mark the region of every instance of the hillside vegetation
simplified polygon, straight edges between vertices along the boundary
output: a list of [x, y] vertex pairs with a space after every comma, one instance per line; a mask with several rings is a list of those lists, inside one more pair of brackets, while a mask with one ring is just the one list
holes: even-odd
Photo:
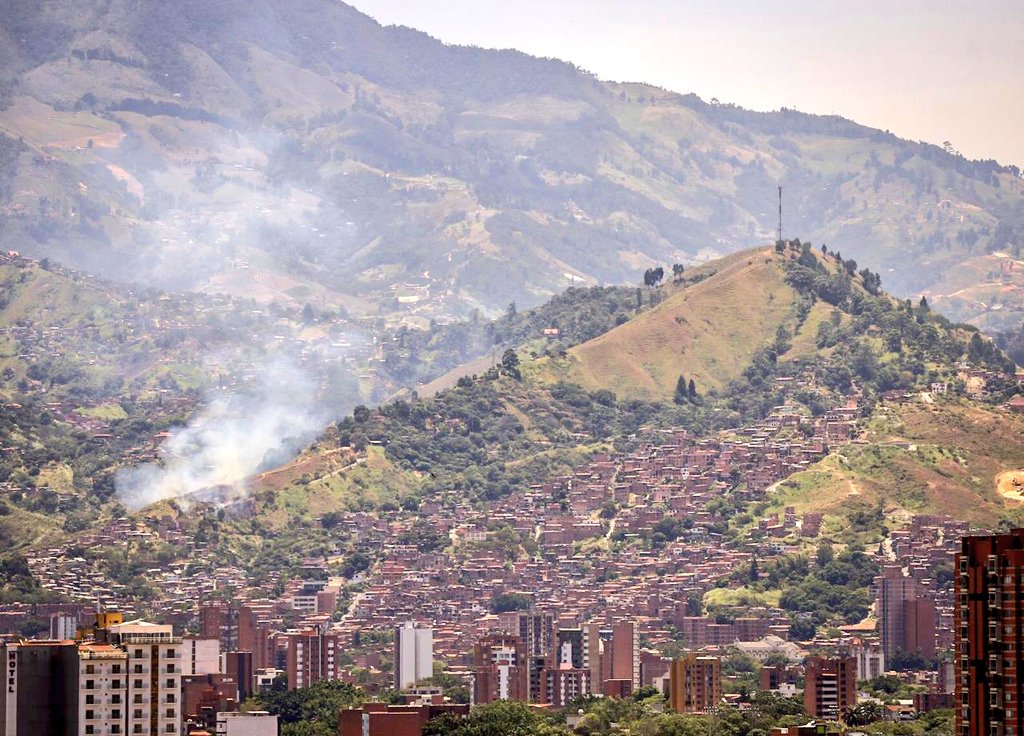
[[[1024, 224], [1020, 171], [990, 162], [970, 162], [952, 150], [910, 141], [833, 116], [813, 116], [786, 109], [765, 114], [644, 85], [603, 82], [567, 63], [517, 53], [446, 45], [408, 28], [382, 27], [350, 6], [329, 0], [188, 2], [31, 0], [12, 4], [0, 18], [4, 62], [0, 82], [0, 244], [118, 278], [372, 315], [399, 316], [424, 326], [433, 318], [537, 305], [574, 284], [639, 282], [639, 273], [655, 264], [690, 264], [766, 241], [775, 230], [776, 185], [784, 186], [786, 221], [815, 242], [824, 242], [883, 274], [895, 294], [916, 297], [965, 261], [999, 251], [1019, 258]], [[969, 314], [949, 303], [957, 318], [982, 317], [996, 305], [976, 298]]]
[[[423, 356], [475, 338], [502, 345], [498, 365], [458, 376], [448, 389], [354, 410], [282, 466], [264, 467], [236, 487], [206, 489], [186, 498], [158, 503], [135, 514], [134, 522], [150, 528], [172, 522], [203, 544], [205, 559], [242, 568], [267, 595], [308, 556], [324, 556], [333, 569], [348, 578], [371, 565], [379, 551], [352, 531], [353, 518], [361, 525], [426, 508], [474, 507], [485, 513], [513, 493], [575, 469], [599, 452], [631, 451], [669, 428], [685, 428], [697, 438], [748, 426], [779, 406], [811, 418], [854, 400], [859, 405], [864, 442], [845, 446], [810, 468], [780, 483], [764, 500], [750, 501], [739, 477], [715, 499], [715, 532], [742, 539], [748, 526], [771, 506], [823, 511], [828, 535], [854, 534], [865, 542], [878, 542], [886, 525], [921, 510], [954, 513], [982, 523], [1018, 518], [1018, 503], [994, 492], [995, 475], [1019, 466], [1021, 420], [997, 405], [1019, 389], [1003, 372], [1014, 367], [1006, 355], [972, 328], [954, 325], [927, 306], [894, 299], [880, 290], [878, 275], [829, 250], [796, 241], [733, 255], [641, 290], [639, 302], [634, 290], [578, 289], [537, 310], [512, 310], [491, 323], [445, 325], [390, 341]], [[68, 545], [72, 536], [105, 527], [125, 512], [112, 497], [112, 473], [119, 467], [153, 459], [131, 448], [186, 419], [143, 402], [97, 403], [85, 407], [89, 421], [103, 421], [108, 430], [93, 438], [63, 413], [49, 417], [36, 398], [2, 417], [3, 446], [18, 446], [18, 453], [5, 455], [4, 478], [13, 488], [0, 512], [0, 530], [13, 553], [6, 558], [7, 591], [38, 594], [24, 578], [20, 555], [26, 547]], [[667, 381], [656, 393], [630, 395], [628, 380], [611, 388], [628, 340], [648, 345], [653, 356], [666, 341], [664, 311], [675, 310], [703, 331], [683, 334], [687, 347], [720, 336], [722, 355], [735, 355], [718, 385], [696, 381], [693, 393]], [[98, 575], [146, 596], [145, 570], [180, 558], [173, 544], [155, 542], [136, 553], [131, 564], [91, 552], [85, 561]], [[720, 287], [744, 290], [751, 304], [748, 318], [769, 313], [776, 322], [751, 329], [708, 296]], [[580, 354], [606, 367], [591, 386], [551, 372]], [[512, 560], [535, 549], [535, 540], [508, 528], [488, 539]], [[981, 402], [966, 398], [959, 363], [990, 374], [988, 400]], [[400, 539], [428, 552], [448, 545], [428, 524], [410, 524]], [[700, 376], [686, 354], [666, 349], [663, 376], [683, 369]], [[676, 520], [663, 519], [656, 534], [679, 533]], [[921, 399], [935, 382], [945, 383], [949, 393]], [[559, 325], [558, 337], [540, 335], [541, 326]], [[631, 544], [654, 544], [650, 530]], [[684, 328], [672, 317], [667, 329]]]
[[665, 288], [670, 294], [652, 310], [596, 338], [568, 350], [566, 356], [550, 358], [534, 374], [543, 381], [566, 380], [593, 389], [606, 388], [623, 397], [655, 399], [671, 398], [680, 374], [693, 379], [702, 390], [719, 390], [741, 375], [759, 349], [772, 345], [779, 328], [792, 330], [796, 327], [798, 295], [785, 281], [785, 271], [780, 266], [785, 257], [770, 249], [747, 252], [718, 261]]
[[779, 379], [793, 378], [810, 369], [822, 390], [845, 391], [855, 384], [869, 391], [907, 390], [926, 381], [952, 377], [955, 363], [962, 358], [1012, 372], [1013, 363], [969, 326], [956, 326], [930, 309], [926, 302], [901, 302], [881, 292], [879, 276], [836, 253], [796, 242], [785, 246], [743, 252], [689, 271], [662, 287], [666, 294], [656, 307], [601, 336], [529, 366], [526, 374], [541, 385], [568, 380], [592, 389], [608, 389], [623, 398], [666, 400], [674, 398], [680, 377], [694, 381], [698, 393], [732, 397], [732, 404], [744, 401], [743, 395], [768, 390]]
[[1005, 410], [965, 400], [946, 400], [938, 398], [881, 405], [865, 425], [865, 444], [850, 446], [780, 484], [771, 506], [780, 509], [794, 505], [799, 512], [816, 511], [825, 514], [826, 523], [842, 529], [852, 522], [866, 528], [897, 527], [913, 513], [945, 514], [984, 527], [992, 527], [1003, 519], [1019, 524], [1024, 518], [1024, 503], [1001, 496], [997, 490], [997, 475], [1022, 466], [1024, 418]]

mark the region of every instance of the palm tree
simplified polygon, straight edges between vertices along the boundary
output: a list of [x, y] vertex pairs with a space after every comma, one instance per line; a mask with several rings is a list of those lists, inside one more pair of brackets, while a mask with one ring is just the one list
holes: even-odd
[[864, 726], [881, 720], [883, 715], [882, 705], [875, 701], [867, 701], [854, 706], [847, 706], [841, 715], [841, 720], [849, 726]]

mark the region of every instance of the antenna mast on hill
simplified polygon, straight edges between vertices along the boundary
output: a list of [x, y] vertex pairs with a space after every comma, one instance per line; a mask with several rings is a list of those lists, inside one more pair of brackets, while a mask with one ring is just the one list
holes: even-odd
[[782, 187], [778, 186], [778, 193], [779, 203], [778, 212], [779, 216], [778, 223], [778, 233], [777, 242], [782, 243]]

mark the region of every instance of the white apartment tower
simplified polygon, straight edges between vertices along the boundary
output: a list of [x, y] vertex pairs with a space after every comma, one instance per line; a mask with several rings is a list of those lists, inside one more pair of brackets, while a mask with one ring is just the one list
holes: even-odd
[[96, 736], [126, 733], [128, 658], [123, 650], [109, 644], [91, 642], [78, 645], [78, 724], [77, 733], [81, 736]]
[[174, 635], [172, 625], [160, 625], [137, 620], [111, 626], [107, 630], [110, 643], [120, 646], [127, 653], [127, 694], [128, 702], [127, 735], [148, 734], [152, 736], [179, 733], [181, 726], [182, 639]]
[[415, 626], [411, 621], [406, 624], [395, 628], [395, 655], [394, 659], [395, 689], [400, 690], [414, 686], [416, 682], [433, 676], [433, 628]]

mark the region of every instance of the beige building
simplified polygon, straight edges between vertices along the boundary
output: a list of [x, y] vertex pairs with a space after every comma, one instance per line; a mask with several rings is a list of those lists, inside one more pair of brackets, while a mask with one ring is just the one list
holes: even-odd
[[125, 651], [110, 644], [90, 642], [78, 645], [78, 734], [90, 736], [126, 733], [128, 658]]
[[127, 697], [128, 701], [127, 734], [148, 734], [152, 736], [179, 733], [181, 726], [182, 639], [174, 635], [172, 626], [155, 624], [138, 620], [110, 626], [106, 631], [109, 642], [122, 648], [127, 655], [128, 675]]

